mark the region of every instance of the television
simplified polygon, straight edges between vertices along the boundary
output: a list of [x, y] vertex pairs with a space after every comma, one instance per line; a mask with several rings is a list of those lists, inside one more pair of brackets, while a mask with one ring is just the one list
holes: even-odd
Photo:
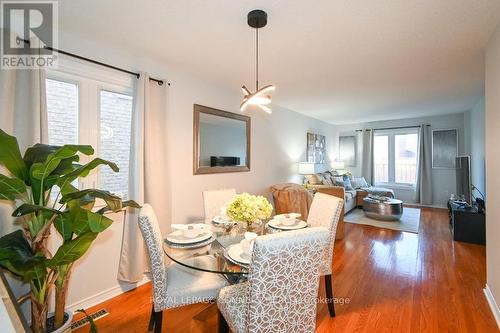
[[235, 157], [229, 156], [231, 157], [225, 156], [211, 156], [210, 159], [210, 165], [211, 167], [222, 166], [220, 167], [229, 166], [239, 166], [240, 164], [240, 159], [239, 157]]
[[456, 156], [456, 193], [459, 198], [463, 196], [465, 200], [468, 205], [472, 205], [472, 189], [470, 167], [470, 156]]

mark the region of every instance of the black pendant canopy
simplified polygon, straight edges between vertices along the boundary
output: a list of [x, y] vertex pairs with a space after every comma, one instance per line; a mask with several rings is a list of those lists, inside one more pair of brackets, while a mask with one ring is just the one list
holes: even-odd
[[258, 10], [253, 10], [248, 13], [247, 18], [248, 25], [253, 28], [259, 29], [260, 28], [265, 27], [267, 23], [267, 14], [265, 11], [256, 9]]

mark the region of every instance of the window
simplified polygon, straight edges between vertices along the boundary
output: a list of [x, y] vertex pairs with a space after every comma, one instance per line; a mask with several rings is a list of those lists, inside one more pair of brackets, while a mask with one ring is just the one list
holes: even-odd
[[57, 80], [46, 79], [46, 92], [48, 115], [48, 130], [49, 144], [53, 145], [78, 144], [78, 132], [78, 87], [76, 84]]
[[132, 105], [132, 96], [123, 94], [102, 90], [100, 91], [100, 152], [99, 156], [104, 159], [112, 161], [116, 163], [121, 171], [117, 175], [109, 168], [102, 168], [100, 171], [101, 187], [126, 199], [128, 195], [128, 173], [129, 165], [130, 143]]
[[412, 185], [416, 184], [417, 172], [418, 140], [418, 129], [403, 129], [405, 130], [376, 131], [374, 135], [374, 175], [376, 184], [395, 184]]
[[[79, 183], [80, 188], [96, 187], [113, 193], [125, 199], [128, 194], [128, 177], [132, 107], [132, 82], [129, 76], [117, 78], [110, 74], [85, 66], [76, 64], [69, 67], [63, 66], [62, 70], [55, 71], [51, 70], [47, 72], [46, 87], [49, 134], [49, 144], [53, 145], [76, 144], [88, 144], [93, 146], [96, 152], [92, 157], [81, 156], [81, 163], [88, 163], [92, 158], [99, 157], [116, 163], [120, 169], [119, 173], [115, 173], [108, 166], [103, 166], [94, 171]], [[52, 193], [51, 197], [55, 200], [56, 194]]]

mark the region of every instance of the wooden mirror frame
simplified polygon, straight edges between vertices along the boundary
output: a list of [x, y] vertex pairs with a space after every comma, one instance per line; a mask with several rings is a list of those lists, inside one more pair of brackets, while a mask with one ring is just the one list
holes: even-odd
[[[196, 104], [194, 104], [193, 111], [193, 175], [236, 172], [245, 172], [250, 171], [251, 129], [251, 118], [247, 116], [230, 112], [220, 110]], [[246, 122], [246, 165], [242, 166], [211, 167], [200, 166], [200, 114], [203, 113], [213, 115], [238, 120]]]

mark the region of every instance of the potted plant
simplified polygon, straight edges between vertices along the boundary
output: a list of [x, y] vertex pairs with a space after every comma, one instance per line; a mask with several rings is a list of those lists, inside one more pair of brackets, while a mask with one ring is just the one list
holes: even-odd
[[[18, 301], [31, 300], [31, 325], [34, 333], [45, 333], [47, 328], [48, 297], [53, 286], [55, 291], [55, 312], [50, 321], [53, 329], [61, 332], [71, 325], [68, 314], [65, 320], [65, 305], [69, 280], [74, 262], [84, 255], [98, 235], [111, 225], [113, 221], [104, 214], [110, 212], [117, 212], [128, 206], [138, 208], [134, 201], [125, 201], [109, 192], [96, 189], [78, 189], [72, 184], [81, 177], [86, 177], [90, 171], [101, 165], [106, 165], [116, 172], [120, 171], [116, 164], [96, 157], [85, 165], [79, 164], [79, 154], [93, 155], [94, 149], [87, 145], [77, 145], [53, 146], [37, 144], [27, 149], [22, 157], [16, 138], [0, 130], [0, 165], [7, 171], [0, 174], [0, 203], [9, 203], [16, 206], [12, 214], [22, 228], [0, 238], [0, 267], [9, 271], [16, 277], [29, 284], [31, 290]], [[53, 226], [62, 239], [62, 243], [54, 253], [50, 253], [47, 244]], [[102, 200], [102, 207], [96, 208], [96, 200]]]
[[228, 217], [234, 221], [245, 222], [248, 230], [250, 231], [253, 223], [269, 218], [272, 214], [272, 206], [265, 197], [252, 195], [248, 193], [241, 193], [243, 194], [236, 195], [227, 207], [226, 211]]

